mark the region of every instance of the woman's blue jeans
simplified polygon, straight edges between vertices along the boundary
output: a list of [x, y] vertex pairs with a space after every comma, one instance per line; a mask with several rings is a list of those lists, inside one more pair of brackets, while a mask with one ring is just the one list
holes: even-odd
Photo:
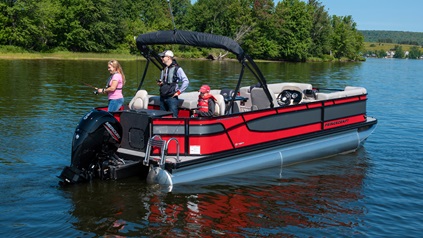
[[118, 111], [121, 106], [123, 105], [124, 99], [125, 98], [121, 98], [119, 99], [113, 99], [109, 100], [108, 106], [108, 110], [109, 112]]

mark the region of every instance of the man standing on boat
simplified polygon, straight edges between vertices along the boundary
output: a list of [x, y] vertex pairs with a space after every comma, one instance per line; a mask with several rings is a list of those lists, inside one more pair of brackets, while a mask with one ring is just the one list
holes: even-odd
[[[174, 59], [174, 55], [172, 51], [166, 50], [163, 52], [158, 54], [161, 58], [162, 62], [167, 66], [162, 70], [158, 84], [160, 87], [160, 110], [171, 111], [174, 118], [178, 117], [178, 96], [189, 86], [189, 81], [185, 73], [181, 67], [177, 63]], [[180, 81], [182, 86], [177, 85]]]

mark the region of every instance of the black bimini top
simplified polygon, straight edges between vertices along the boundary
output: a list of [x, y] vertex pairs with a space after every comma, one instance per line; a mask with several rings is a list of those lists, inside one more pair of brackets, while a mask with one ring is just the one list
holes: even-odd
[[210, 48], [217, 48], [224, 49], [236, 55], [238, 60], [241, 61], [244, 57], [244, 51], [237, 42], [228, 37], [199, 32], [186, 31], [180, 30], [169, 30], [167, 31], [158, 31], [139, 35], [136, 40], [136, 43], [139, 50], [142, 51], [143, 46], [152, 45], [178, 44]]
[[[187, 45], [197, 47], [212, 48], [223, 49], [235, 54], [239, 62], [243, 65], [238, 83], [235, 90], [238, 93], [245, 66], [249, 69], [257, 79], [264, 90], [269, 100], [270, 107], [273, 108], [273, 99], [267, 87], [267, 84], [265, 78], [258, 67], [250, 56], [245, 53], [238, 43], [229, 37], [200, 32], [177, 30], [168, 30], [166, 31], [159, 31], [141, 34], [137, 37], [136, 42], [137, 47], [143, 55], [148, 59], [147, 64], [148, 64], [152, 58], [160, 62], [155, 65], [161, 70], [160, 64], [161, 62], [156, 52], [151, 51], [149, 46], [154, 45], [161, 45], [172, 44]], [[145, 77], [148, 66], [147, 66], [144, 75], [139, 87], [140, 88]], [[232, 103], [236, 96], [234, 93]], [[156, 62], [152, 60], [153, 63]]]

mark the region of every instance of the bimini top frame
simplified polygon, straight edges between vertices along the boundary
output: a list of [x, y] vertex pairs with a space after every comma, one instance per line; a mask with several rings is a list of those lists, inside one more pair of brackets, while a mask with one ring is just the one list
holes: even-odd
[[[153, 51], [149, 46], [154, 45], [165, 45], [172, 44], [187, 45], [196, 47], [215, 48], [223, 49], [235, 54], [238, 60], [242, 64], [242, 68], [236, 88], [234, 92], [239, 92], [245, 67], [247, 67], [256, 78], [264, 90], [269, 100], [270, 106], [272, 109], [274, 106], [272, 97], [267, 87], [267, 83], [261, 71], [251, 57], [247, 55], [237, 42], [228, 37], [199, 32], [176, 30], [169, 30], [167, 31], [158, 31], [139, 35], [136, 40], [136, 44], [141, 53], [147, 60], [147, 64], [138, 89], [139, 90], [143, 84], [150, 61], [154, 63], [159, 69], [163, 69], [164, 65], [163, 65], [157, 52]], [[236, 96], [236, 93], [231, 98], [230, 108], [232, 106]]]

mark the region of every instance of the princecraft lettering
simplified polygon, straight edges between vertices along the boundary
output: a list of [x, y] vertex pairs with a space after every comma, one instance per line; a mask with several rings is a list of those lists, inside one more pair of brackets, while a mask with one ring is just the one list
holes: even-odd
[[341, 120], [327, 123], [325, 123], [326, 128], [327, 127], [337, 125], [343, 124], [348, 122], [350, 120], [346, 119]]

